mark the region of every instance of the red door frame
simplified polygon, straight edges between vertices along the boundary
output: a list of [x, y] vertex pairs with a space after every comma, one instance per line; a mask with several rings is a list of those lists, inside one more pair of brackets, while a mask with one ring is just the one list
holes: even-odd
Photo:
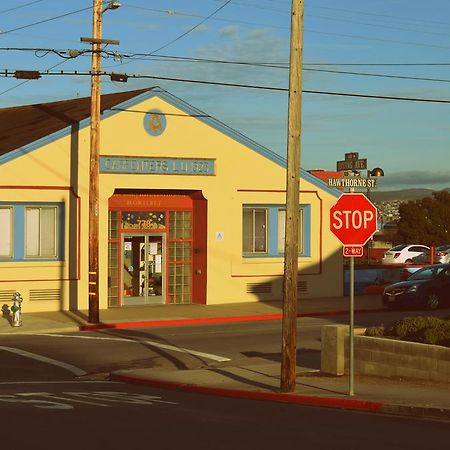
[[[190, 192], [186, 194], [179, 193], [173, 194], [167, 191], [167, 193], [149, 194], [115, 194], [109, 198], [109, 211], [160, 211], [166, 213], [166, 228], [151, 230], [145, 229], [123, 229], [119, 225], [119, 249], [123, 233], [166, 233], [165, 266], [166, 273], [165, 288], [165, 303], [168, 304], [168, 278], [169, 268], [168, 251], [170, 230], [169, 217], [170, 211], [192, 211], [192, 262], [191, 303], [206, 304], [207, 264], [207, 202], [200, 191]], [[119, 251], [119, 286], [122, 286], [122, 251]], [[119, 288], [119, 304], [122, 305], [122, 290]]]

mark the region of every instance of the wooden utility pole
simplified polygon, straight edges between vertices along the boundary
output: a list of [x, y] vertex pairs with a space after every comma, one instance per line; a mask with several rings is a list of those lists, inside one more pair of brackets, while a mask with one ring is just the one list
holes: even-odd
[[281, 379], [280, 388], [282, 392], [294, 392], [296, 385], [296, 360], [297, 310], [298, 292], [297, 288], [298, 272], [299, 182], [301, 135], [301, 105], [302, 83], [303, 26], [304, 4], [303, 0], [292, 0], [289, 86], [287, 164], [286, 191], [285, 249], [283, 295], [282, 344]]
[[100, 137], [100, 87], [101, 53], [102, 19], [102, 0], [93, 0], [93, 24], [92, 47], [91, 86], [91, 113], [90, 136], [90, 161], [89, 184], [89, 285], [88, 294], [89, 292], [89, 313], [88, 321], [91, 323], [99, 323], [99, 288], [98, 283], [99, 279], [98, 275], [99, 263], [99, 159]]

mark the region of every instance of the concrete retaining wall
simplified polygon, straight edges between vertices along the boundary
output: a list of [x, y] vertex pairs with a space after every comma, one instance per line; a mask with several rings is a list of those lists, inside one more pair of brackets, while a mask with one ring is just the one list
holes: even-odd
[[[450, 348], [433, 345], [364, 336], [355, 333], [354, 340], [354, 366], [355, 374], [389, 377], [401, 377], [443, 382], [450, 382]], [[348, 370], [348, 326], [342, 325], [327, 325], [322, 328], [322, 341], [321, 368], [322, 372], [337, 375], [341, 375]], [[334, 338], [334, 343], [330, 343]]]

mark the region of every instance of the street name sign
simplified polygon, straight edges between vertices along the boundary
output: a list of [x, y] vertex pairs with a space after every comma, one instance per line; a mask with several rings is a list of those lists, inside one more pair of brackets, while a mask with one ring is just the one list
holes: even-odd
[[337, 161], [337, 171], [344, 171], [351, 170], [356, 171], [364, 169], [367, 169], [367, 159], [359, 159], [359, 154], [356, 152], [352, 152], [350, 153], [346, 153], [345, 156], [344, 161]]
[[367, 189], [372, 189], [376, 187], [376, 179], [372, 178], [350, 177], [346, 177], [334, 178], [328, 178], [328, 186], [336, 188], [356, 188], [361, 187]]

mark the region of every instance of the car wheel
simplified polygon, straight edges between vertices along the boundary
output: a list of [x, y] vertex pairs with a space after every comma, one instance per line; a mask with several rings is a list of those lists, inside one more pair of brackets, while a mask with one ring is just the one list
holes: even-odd
[[413, 264], [413, 260], [411, 259], [409, 259], [405, 261], [405, 264]]
[[433, 310], [438, 308], [440, 303], [440, 299], [438, 294], [435, 292], [429, 292], [426, 297], [426, 307]]

